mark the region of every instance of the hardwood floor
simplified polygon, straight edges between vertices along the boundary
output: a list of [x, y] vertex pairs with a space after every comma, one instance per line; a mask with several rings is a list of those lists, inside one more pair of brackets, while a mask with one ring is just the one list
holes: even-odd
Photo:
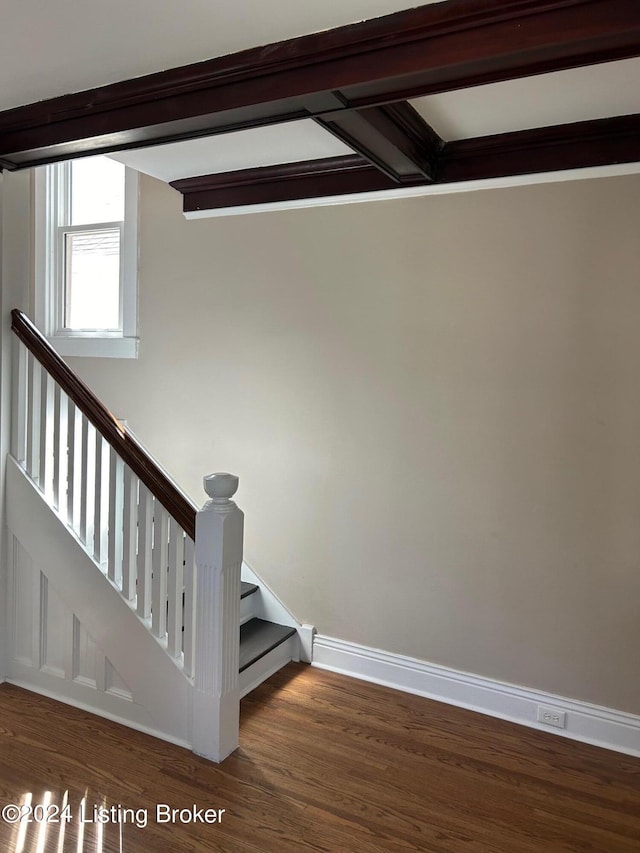
[[[0, 687], [0, 807], [32, 797], [32, 805], [41, 804], [48, 790], [52, 805], [59, 807], [67, 790], [71, 821], [45, 825], [0, 823], [0, 853], [59, 853], [63, 851], [197, 853], [303, 853], [308, 850], [335, 853], [393, 853], [413, 850], [428, 853], [556, 853], [579, 850], [600, 853], [640, 853], [640, 761], [406, 694], [292, 663], [242, 702], [241, 749], [218, 767], [178, 748], [6, 684]], [[187, 810], [173, 823], [157, 822], [156, 804]], [[194, 808], [213, 810], [206, 816], [215, 823], [185, 822]], [[92, 823], [94, 805], [107, 809], [108, 824]], [[80, 824], [80, 802], [85, 797], [84, 823]]]

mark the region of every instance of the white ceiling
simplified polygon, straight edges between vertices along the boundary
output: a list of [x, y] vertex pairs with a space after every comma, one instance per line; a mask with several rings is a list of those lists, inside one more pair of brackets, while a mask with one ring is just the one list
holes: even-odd
[[117, 153], [109, 156], [139, 171], [167, 182], [183, 178], [269, 165], [353, 154], [353, 150], [311, 120], [302, 120], [282, 124], [239, 131], [227, 134]]
[[640, 113], [640, 59], [635, 58], [536, 76], [419, 98], [410, 102], [441, 137], [448, 141], [472, 137], [607, 117]]
[[244, 49], [371, 18], [440, 0], [277, 0], [108, 0], [2, 0], [0, 32], [0, 110], [218, 56]]

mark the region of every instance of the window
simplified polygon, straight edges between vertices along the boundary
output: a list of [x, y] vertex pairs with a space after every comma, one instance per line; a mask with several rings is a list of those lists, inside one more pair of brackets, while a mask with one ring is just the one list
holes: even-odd
[[103, 155], [42, 167], [36, 170], [35, 193], [36, 219], [36, 322], [61, 355], [115, 357], [137, 357], [137, 173]]

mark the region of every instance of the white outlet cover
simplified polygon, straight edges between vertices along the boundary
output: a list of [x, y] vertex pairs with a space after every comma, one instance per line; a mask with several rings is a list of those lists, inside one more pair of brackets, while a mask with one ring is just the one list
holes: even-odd
[[556, 708], [539, 705], [537, 711], [537, 721], [545, 725], [560, 728], [565, 728], [566, 724], [566, 712]]

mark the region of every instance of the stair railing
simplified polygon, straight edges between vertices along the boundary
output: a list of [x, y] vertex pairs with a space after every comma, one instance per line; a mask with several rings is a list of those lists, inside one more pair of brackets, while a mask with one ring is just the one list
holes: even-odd
[[239, 709], [238, 688], [240, 579], [243, 544], [243, 514], [231, 499], [238, 487], [238, 478], [229, 474], [213, 474], [203, 479], [210, 500], [199, 511], [125, 427], [67, 365], [22, 310], [12, 310], [12, 329], [17, 337], [13, 353], [11, 453], [126, 601], [133, 607], [193, 687], [192, 745], [194, 752], [220, 762], [237, 747]]

